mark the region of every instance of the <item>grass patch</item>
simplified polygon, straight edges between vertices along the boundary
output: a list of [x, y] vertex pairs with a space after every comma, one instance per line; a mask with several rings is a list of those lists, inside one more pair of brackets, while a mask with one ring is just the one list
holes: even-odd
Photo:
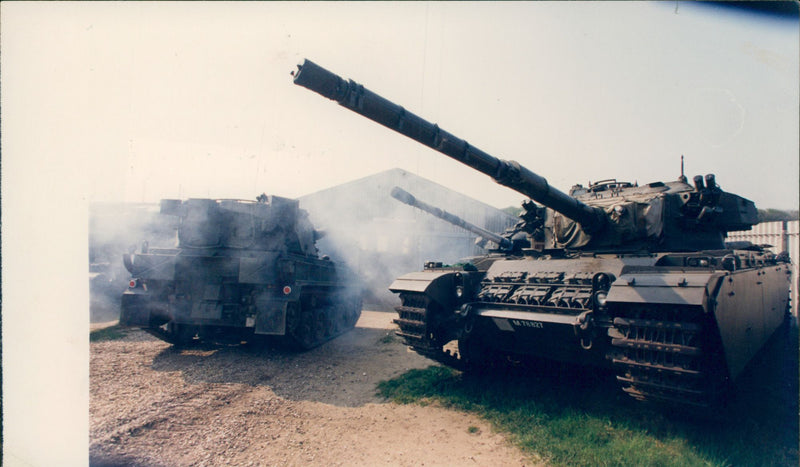
[[377, 340], [381, 344], [390, 344], [398, 340], [394, 332], [395, 331], [391, 331], [386, 333], [386, 334]]
[[524, 451], [541, 456], [551, 465], [586, 466], [637, 465], [656, 466], [747, 466], [752, 465], [797, 466], [798, 462], [797, 348], [795, 344], [788, 357], [757, 362], [743, 377], [743, 386], [739, 386], [729, 407], [709, 420], [694, 413], [662, 408], [634, 401], [618, 389], [612, 374], [562, 365], [542, 366], [525, 371], [515, 369], [484, 375], [473, 375], [438, 366], [412, 371], [378, 385], [378, 393], [398, 403], [437, 404], [474, 413], [488, 421]]
[[127, 331], [119, 325], [114, 325], [112, 326], [95, 330], [90, 332], [90, 342], [110, 341], [115, 340], [121, 339], [127, 335]]

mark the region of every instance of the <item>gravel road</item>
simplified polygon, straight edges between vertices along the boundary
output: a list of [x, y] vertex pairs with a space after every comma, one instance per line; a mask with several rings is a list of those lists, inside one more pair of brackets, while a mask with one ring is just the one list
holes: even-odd
[[374, 465], [420, 466], [533, 465], [538, 462], [510, 446], [502, 435], [493, 432], [487, 423], [473, 416], [435, 406], [397, 405], [376, 396], [375, 383], [400, 375], [410, 368], [425, 368], [433, 363], [409, 350], [393, 335], [392, 313], [365, 311], [354, 330], [304, 354], [269, 348], [254, 349], [243, 346], [213, 346], [179, 350], [139, 330], [131, 330], [124, 339], [92, 343], [90, 354], [90, 463], [94, 466], [125, 466]]

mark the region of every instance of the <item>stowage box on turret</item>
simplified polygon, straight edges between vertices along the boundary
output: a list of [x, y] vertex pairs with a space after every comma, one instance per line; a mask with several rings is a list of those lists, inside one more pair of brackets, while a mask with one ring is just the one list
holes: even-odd
[[187, 344], [196, 339], [216, 341], [250, 341], [259, 336], [276, 336], [301, 350], [312, 348], [354, 327], [361, 311], [361, 293], [359, 281], [345, 266], [318, 255], [315, 243], [320, 234], [313, 229], [306, 212], [299, 208], [298, 200], [262, 195], [255, 201], [199, 199], [161, 201], [161, 213], [179, 217], [177, 248], [149, 248], [145, 242], [140, 252], [124, 255], [124, 262], [132, 277], [122, 297], [120, 324], [141, 327], [165, 341], [175, 344]]
[[[356, 83], [344, 79], [307, 60], [294, 73], [294, 82], [465, 164], [530, 198], [523, 203], [522, 220], [514, 230], [525, 233], [530, 241], [521, 256], [497, 255], [489, 268], [431, 268], [399, 277], [389, 288], [400, 295], [398, 333], [415, 351], [456, 368], [476, 369], [507, 356], [542, 358], [615, 368], [621, 389], [636, 399], [705, 406], [713, 404], [784, 321], [788, 311], [790, 267], [763, 248], [731, 249], [724, 242], [727, 232], [750, 229], [758, 220], [753, 202], [722, 190], [712, 175], [695, 177], [691, 185], [683, 175], [674, 182], [654, 182], [642, 186], [613, 180], [574, 186], [568, 195], [550, 186], [544, 178], [515, 162], [497, 159]], [[443, 346], [457, 340], [459, 353], [445, 352]]]

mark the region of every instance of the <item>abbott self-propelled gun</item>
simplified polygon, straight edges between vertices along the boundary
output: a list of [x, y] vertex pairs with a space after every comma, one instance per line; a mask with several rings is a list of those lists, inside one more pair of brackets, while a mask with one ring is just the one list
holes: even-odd
[[354, 327], [361, 313], [361, 285], [356, 275], [344, 265], [319, 255], [315, 243], [321, 235], [311, 225], [306, 211], [300, 209], [297, 200], [275, 196], [260, 195], [255, 201], [205, 199], [161, 200], [161, 214], [179, 217], [176, 248], [152, 248], [145, 242], [140, 251], [124, 255], [124, 264], [131, 274], [129, 286], [122, 296], [120, 324], [140, 327], [168, 342], [183, 346], [197, 340], [239, 342], [252, 341], [260, 336], [273, 336], [299, 349], [313, 348]]

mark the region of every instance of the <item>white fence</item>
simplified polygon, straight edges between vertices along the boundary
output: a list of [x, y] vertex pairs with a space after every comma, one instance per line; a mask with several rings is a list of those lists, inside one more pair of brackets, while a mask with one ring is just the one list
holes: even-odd
[[770, 250], [777, 254], [783, 251], [788, 251], [792, 262], [792, 274], [791, 295], [792, 313], [797, 317], [798, 291], [800, 287], [800, 278], [798, 264], [800, 260], [800, 221], [780, 221], [774, 222], [761, 223], [754, 226], [752, 230], [731, 232], [728, 233], [727, 241], [749, 241], [755, 244], [771, 244]]

